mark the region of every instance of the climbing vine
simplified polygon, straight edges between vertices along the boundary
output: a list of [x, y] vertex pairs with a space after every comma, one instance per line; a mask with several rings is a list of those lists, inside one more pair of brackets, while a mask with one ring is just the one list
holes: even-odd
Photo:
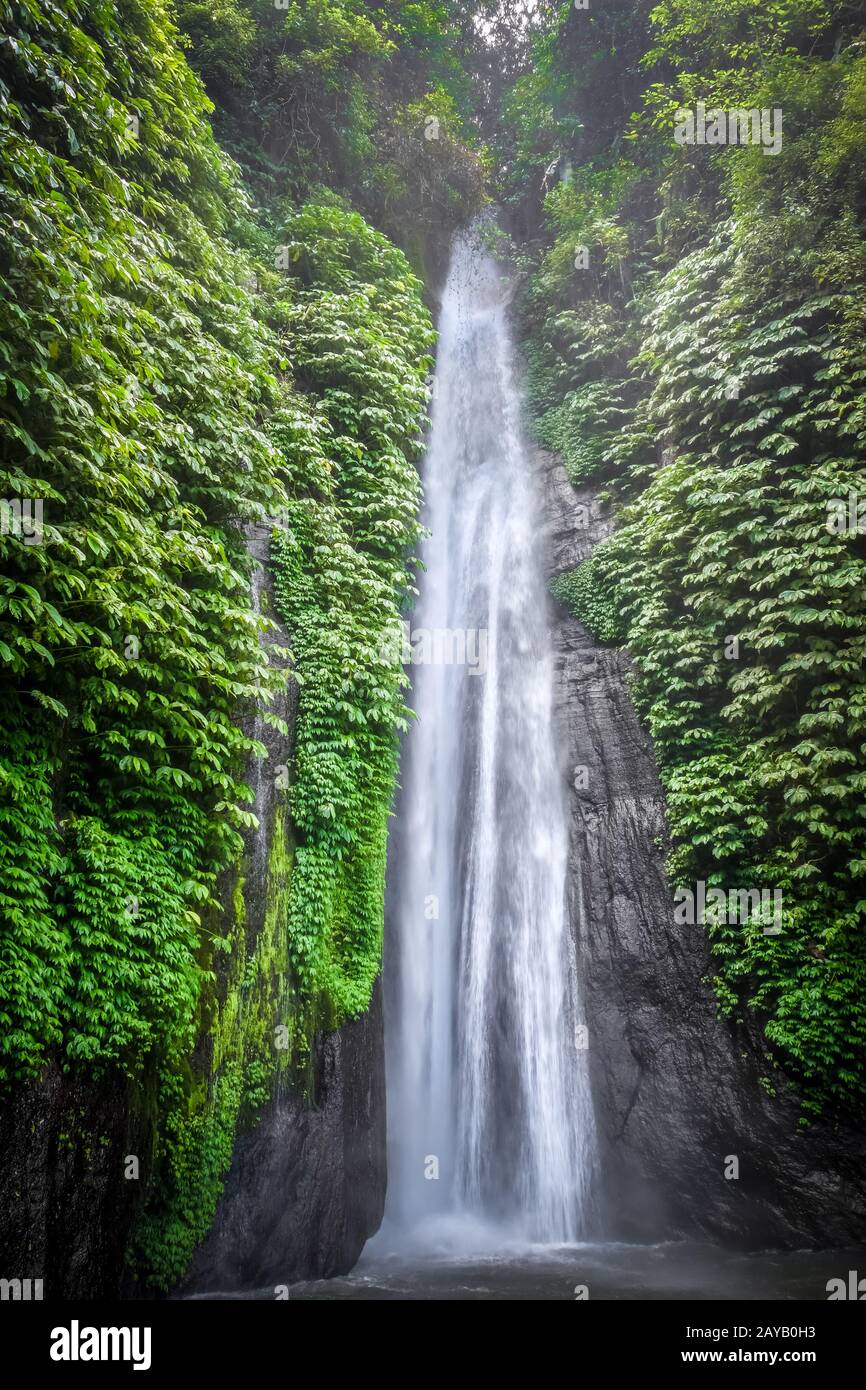
[[[409, 570], [418, 536], [420, 424], [427, 398], [425, 378], [431, 366], [432, 326], [405, 257], [355, 215], [328, 208], [307, 208], [289, 220], [284, 233], [290, 288], [275, 306], [300, 383], [316, 396], [316, 412], [306, 422], [305, 448], [298, 450], [298, 416], [288, 417], [298, 466], [292, 475], [284, 524], [275, 531], [272, 548], [277, 611], [287, 626], [300, 694], [291, 807], [298, 838], [289, 926], [293, 962], [304, 990], [327, 1001], [332, 1023], [366, 1008], [380, 961], [387, 815], [394, 788], [398, 731], [406, 727], [400, 647], [391, 638], [410, 587]], [[278, 421], [275, 434], [293, 455]]]
[[623, 643], [626, 631], [609, 575], [605, 568], [606, 552], [602, 544], [584, 561], [574, 569], [556, 576], [550, 583], [551, 594], [577, 618], [598, 641], [606, 643]]
[[159, 5], [3, 5], [6, 59], [3, 99], [3, 306], [0, 327], [4, 399], [3, 497], [43, 516], [37, 539], [4, 524], [0, 589], [3, 761], [0, 999], [2, 1073], [9, 1078], [38, 1072], [47, 1044], [61, 1045], [68, 1059], [137, 1068], [148, 1051], [188, 1035], [201, 978], [195, 950], [202, 909], [212, 898], [217, 875], [239, 852], [239, 829], [251, 823], [243, 765], [258, 749], [236, 721], [242, 705], [268, 701], [274, 679], [249, 610], [249, 563], [237, 521], [272, 511], [282, 496], [277, 454], [257, 419], [275, 398], [270, 343], [252, 313], [245, 258], [226, 239], [244, 216], [243, 199], [206, 128], [206, 100], [169, 37]]

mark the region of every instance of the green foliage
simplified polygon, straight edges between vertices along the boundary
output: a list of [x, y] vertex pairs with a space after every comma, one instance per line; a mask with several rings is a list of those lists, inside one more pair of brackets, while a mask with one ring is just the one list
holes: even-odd
[[611, 170], [582, 169], [551, 189], [544, 202], [552, 240], [538, 256], [523, 299], [524, 330], [530, 337], [526, 355], [530, 367], [528, 400], [535, 419], [535, 432], [541, 443], [561, 454], [572, 482], [607, 480], [636, 470], [650, 440], [634, 431], [622, 432], [643, 390], [630, 365], [638, 343], [635, 326], [623, 309], [632, 289], [630, 238], [619, 215], [622, 203], [629, 200], [639, 177], [633, 164], [621, 159]]
[[624, 640], [626, 632], [617, 604], [617, 595], [611, 584], [611, 578], [605, 571], [605, 551], [603, 545], [597, 548], [590, 557], [574, 569], [559, 575], [550, 583], [550, 591], [587, 629], [598, 642], [618, 644]]
[[469, 147], [476, 142], [469, 120], [471, 90], [464, 67], [454, 51], [455, 30], [450, 3], [395, 0], [292, 0], [278, 10], [271, 0], [224, 0], [215, 8], [193, 0], [179, 0], [179, 23], [191, 39], [190, 59], [203, 78], [216, 107], [214, 128], [227, 149], [238, 159], [255, 188], [269, 199], [289, 194], [296, 203], [321, 200], [325, 189], [340, 189], [354, 204], [400, 243], [414, 248], [422, 238], [444, 234], [482, 201], [482, 163]]
[[[268, 700], [274, 679], [259, 640], [262, 622], [250, 614], [248, 559], [237, 521], [270, 511], [283, 493], [276, 477], [278, 459], [257, 418], [275, 397], [268, 338], [253, 317], [243, 256], [225, 238], [244, 206], [204, 123], [207, 102], [175, 48], [159, 4], [7, 6], [6, 98], [3, 109], [3, 304], [0, 334], [6, 427], [0, 486], [4, 497], [43, 499], [44, 543], [31, 545], [14, 533], [0, 535], [0, 654], [4, 673], [2, 778], [11, 795], [4, 821], [0, 986], [4, 1077], [37, 1071], [46, 1042], [62, 1042], [69, 1057], [136, 1067], [147, 1050], [187, 1036], [200, 980], [192, 953], [201, 905], [209, 900], [219, 871], [238, 854], [249, 794], [239, 775], [256, 747], [236, 722], [239, 707]], [[131, 113], [138, 119], [138, 137], [126, 130]]]
[[[642, 675], [642, 700], [668, 788], [677, 872], [782, 889], [786, 908], [784, 933], [778, 940], [730, 926], [711, 931], [724, 982], [769, 1017], [765, 1034], [817, 1095], [842, 1098], [861, 1085], [866, 1028], [862, 999], [866, 978], [860, 875], [866, 854], [862, 761], [866, 708], [866, 554], [861, 536], [828, 530], [828, 503], [866, 485], [863, 463], [866, 355], [844, 332], [860, 295], [803, 287], [803, 253], [787, 223], [776, 228], [765, 218], [723, 229], [711, 247], [688, 258], [662, 282], [655, 296], [644, 356], [655, 383], [645, 410], [674, 451], [637, 502], [625, 510], [608, 551], [632, 649]], [[774, 273], [763, 275], [760, 302], [750, 290], [771, 247]], [[738, 659], [727, 659], [725, 647], [731, 635], [739, 639]]]
[[[395, 782], [397, 734], [405, 725], [399, 646], [388, 639], [398, 622], [398, 599], [408, 591], [410, 565], [418, 535], [419, 482], [414, 463], [421, 447], [417, 424], [426, 402], [425, 377], [431, 366], [432, 328], [405, 258], [357, 216], [331, 209], [307, 208], [290, 220], [286, 230], [292, 276], [286, 300], [276, 303], [299, 379], [317, 398], [284, 524], [272, 542], [277, 608], [288, 629], [300, 696], [291, 805], [298, 841], [289, 926], [293, 962], [304, 991], [325, 997], [337, 1021], [366, 1007], [380, 958], [387, 811]], [[293, 416], [289, 427], [297, 439], [298, 421]]]

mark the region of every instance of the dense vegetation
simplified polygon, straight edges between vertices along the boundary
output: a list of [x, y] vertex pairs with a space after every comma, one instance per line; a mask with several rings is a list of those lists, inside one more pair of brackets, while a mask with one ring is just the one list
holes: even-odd
[[[863, 874], [866, 870], [864, 628], [866, 542], [860, 529], [827, 525], [834, 506], [866, 488], [864, 390], [866, 55], [862, 8], [833, 1], [669, 0], [657, 6], [611, 2], [585, 12], [561, 4], [536, 43], [534, 66], [512, 89], [502, 156], [516, 227], [541, 228], [527, 253], [524, 317], [539, 438], [562, 454], [574, 481], [592, 481], [620, 506], [616, 535], [576, 572], [557, 581], [558, 593], [603, 639], [626, 642], [637, 662], [635, 697], [652, 731], [666, 791], [673, 844], [671, 881], [781, 889], [785, 921], [780, 935], [764, 933], [764, 922], [710, 924], [720, 1007], [736, 1017], [746, 1005], [760, 1017], [772, 1056], [804, 1084], [807, 1106], [863, 1100], [866, 1030]], [[783, 114], [782, 149], [676, 144], [675, 112], [699, 101], [709, 108], [779, 108]]]
[[272, 0], [219, 0], [217, 4], [178, 0], [179, 23], [192, 40], [191, 61], [202, 76], [215, 105], [214, 128], [222, 143], [238, 161], [257, 196], [290, 197], [297, 203], [336, 189], [349, 196], [354, 206], [418, 257], [431, 233], [438, 237], [463, 219], [479, 193], [479, 163], [465, 144], [472, 92], [468, 74], [454, 50], [459, 33], [451, 4], [378, 0], [288, 0], [276, 7]]
[[[253, 49], [276, 83], [270, 117], [289, 100], [318, 111], [329, 95], [327, 128], [341, 136], [326, 158], [305, 114], [303, 136], [282, 151], [267, 145], [266, 178], [251, 159], [247, 184], [212, 136], [209, 102], [162, 0], [39, 2], [5, 3], [2, 99], [3, 450], [2, 709], [0, 1054], [7, 1083], [38, 1075], [47, 1059], [96, 1074], [117, 1067], [139, 1084], [142, 1106], [154, 1106], [153, 1178], [133, 1252], [141, 1275], [164, 1285], [178, 1278], [211, 1219], [240, 1115], [252, 1114], [291, 1057], [302, 1059], [312, 1030], [365, 1009], [380, 960], [385, 834], [402, 712], [400, 655], [386, 642], [406, 595], [417, 525], [417, 456], [433, 336], [420, 285], [403, 255], [351, 207], [414, 207], [409, 248], [423, 264], [432, 198], [443, 229], [471, 213], [481, 193], [478, 160], [448, 132], [459, 124], [454, 97], [435, 82], [443, 41], [418, 57], [418, 25], [435, 34], [435, 12], [415, 5], [403, 30], [389, 7], [370, 19], [359, 4], [180, 6], [198, 45], [191, 55], [208, 80], [237, 81]], [[251, 885], [244, 836], [256, 827], [251, 784], [265, 745], [248, 732], [258, 719], [288, 732], [272, 705], [288, 676], [272, 617], [282, 618], [299, 699], [293, 766], [278, 782], [280, 801], [265, 885]], [[254, 608], [244, 525], [270, 520], [278, 615]], [[265, 893], [264, 926], [253, 944], [244, 927], [251, 888]], [[242, 153], [251, 129], [222, 112]], [[442, 122], [438, 141], [424, 138], [430, 103]], [[274, 1026], [285, 1026], [291, 1046], [275, 1051]], [[41, 504], [42, 533], [26, 524]]]
[[288, 626], [301, 693], [291, 811], [298, 838], [289, 916], [290, 956], [301, 987], [309, 997], [322, 996], [336, 1021], [365, 1009], [380, 965], [387, 816], [394, 787], [397, 730], [406, 727], [400, 687], [406, 682], [394, 644], [387, 641], [409, 587], [407, 565], [418, 535], [419, 479], [413, 463], [421, 444], [417, 427], [426, 403], [432, 329], [404, 257], [357, 215], [307, 207], [287, 224], [287, 254], [299, 287], [276, 304], [299, 381], [317, 403], [305, 416], [295, 408], [277, 433], [294, 465], [284, 526], [277, 531], [274, 552], [277, 610]]
[[48, 1043], [61, 1045], [70, 1059], [103, 1062], [140, 1055], [188, 1029], [201, 979], [194, 952], [201, 908], [238, 845], [237, 828], [249, 822], [242, 773], [252, 747], [235, 720], [239, 704], [266, 699], [271, 677], [249, 609], [250, 568], [237, 521], [264, 513], [282, 498], [277, 455], [259, 423], [275, 396], [271, 349], [247, 292], [248, 263], [231, 240], [242, 235], [245, 209], [240, 191], [207, 131], [205, 97], [170, 39], [158, 6], [6, 5], [3, 129], [3, 368], [7, 430], [3, 458], [3, 496], [43, 500], [43, 543], [3, 534], [3, 822], [3, 1056], [7, 1076], [34, 1072]]

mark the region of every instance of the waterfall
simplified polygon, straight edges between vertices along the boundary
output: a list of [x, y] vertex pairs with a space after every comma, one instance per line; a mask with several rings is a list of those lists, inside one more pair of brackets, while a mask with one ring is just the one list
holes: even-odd
[[388, 1228], [418, 1233], [456, 1224], [532, 1241], [568, 1243], [584, 1231], [594, 1156], [594, 1131], [574, 948], [566, 910], [567, 784], [554, 749], [551, 651], [537, 488], [523, 440], [507, 311], [510, 285], [473, 231], [457, 237], [444, 295], [425, 476], [426, 526], [419, 603], [411, 622], [413, 705], [418, 718], [405, 742], [401, 798], [389, 869], [389, 918], [385, 964], [389, 1167]]

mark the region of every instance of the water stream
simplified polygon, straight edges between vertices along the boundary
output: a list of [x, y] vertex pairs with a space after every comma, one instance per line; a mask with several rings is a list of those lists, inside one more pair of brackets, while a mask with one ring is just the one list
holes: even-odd
[[474, 233], [465, 233], [456, 242], [443, 299], [429, 447], [425, 468], [426, 526], [419, 604], [411, 622], [413, 702], [417, 717], [404, 753], [401, 799], [390, 863], [390, 908], [385, 970], [390, 1195], [383, 1239], [436, 1244], [447, 1229], [471, 1242], [520, 1239], [548, 1243], [575, 1241], [586, 1227], [594, 1157], [593, 1125], [577, 968], [565, 905], [567, 859], [566, 788], [554, 746], [551, 657], [537, 489], [523, 441], [507, 308], [509, 285]]

